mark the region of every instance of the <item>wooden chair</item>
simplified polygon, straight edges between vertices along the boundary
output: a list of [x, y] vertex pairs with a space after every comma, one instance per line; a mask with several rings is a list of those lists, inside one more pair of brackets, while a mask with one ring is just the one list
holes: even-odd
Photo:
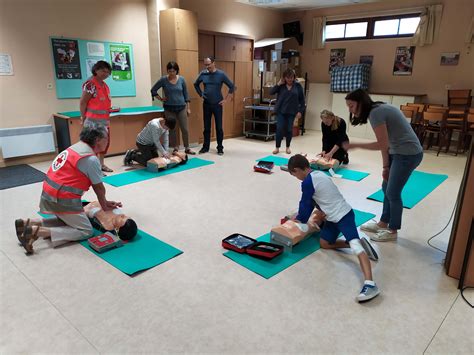
[[474, 135], [474, 109], [472, 108], [471, 108], [468, 113], [466, 119], [466, 130], [465, 135], [463, 138], [463, 142], [464, 144], [463, 149], [463, 153], [468, 149], [469, 145], [471, 142]]
[[427, 104], [426, 108], [446, 108], [447, 110], [447, 107], [441, 104]]
[[437, 106], [433, 106], [429, 105], [425, 112], [440, 113], [447, 113], [449, 109], [448, 107]]
[[457, 110], [466, 111], [470, 107], [472, 102], [471, 89], [464, 89], [462, 90], [448, 90], [448, 107], [452, 110]]
[[418, 112], [418, 107], [411, 106], [405, 105], [400, 105], [400, 109], [404, 115], [407, 119], [414, 131], [416, 135], [420, 138], [419, 135], [422, 125], [419, 119], [417, 118], [419, 117]]
[[422, 133], [421, 142], [422, 146], [427, 135], [429, 135], [429, 138], [426, 150], [427, 149], [431, 148], [433, 136], [437, 135], [438, 147], [437, 157], [439, 153], [444, 145], [447, 137], [447, 130], [446, 128], [447, 116], [446, 112], [432, 112], [425, 111], [423, 114], [423, 129]]
[[414, 122], [416, 119], [418, 111], [418, 108], [410, 106], [404, 105], [400, 105], [400, 109], [410, 123], [414, 123]]
[[415, 107], [419, 108], [418, 109], [419, 114], [420, 113], [424, 111], [426, 106], [425, 104], [408, 103], [407, 102], [406, 106]]

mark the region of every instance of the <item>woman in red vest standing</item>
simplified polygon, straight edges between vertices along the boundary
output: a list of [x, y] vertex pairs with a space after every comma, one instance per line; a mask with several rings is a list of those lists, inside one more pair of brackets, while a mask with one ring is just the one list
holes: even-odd
[[108, 62], [100, 60], [92, 68], [92, 72], [93, 76], [86, 81], [82, 87], [82, 95], [80, 100], [81, 124], [90, 120], [106, 126], [108, 133], [108, 140], [107, 145], [104, 151], [98, 153], [102, 171], [106, 172], [110, 172], [114, 171], [104, 164], [104, 157], [110, 145], [110, 110], [111, 106], [110, 89], [104, 80], [110, 76], [112, 68]]

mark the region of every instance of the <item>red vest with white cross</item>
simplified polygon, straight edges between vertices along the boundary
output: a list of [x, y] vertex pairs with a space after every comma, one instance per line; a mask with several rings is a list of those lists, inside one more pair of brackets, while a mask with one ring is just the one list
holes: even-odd
[[91, 80], [95, 86], [96, 90], [96, 95], [92, 97], [89, 101], [87, 105], [86, 112], [86, 118], [91, 119], [104, 119], [108, 120], [110, 116], [111, 101], [110, 96], [110, 91], [108, 85], [104, 82], [102, 82], [102, 86], [94, 76]]
[[58, 206], [51, 212], [70, 213], [80, 213], [83, 211], [81, 198], [82, 194], [88, 190], [92, 184], [89, 178], [77, 168], [78, 161], [83, 158], [94, 155], [92, 148], [84, 142], [80, 141], [63, 151], [54, 159], [43, 183], [43, 189], [42, 198]]

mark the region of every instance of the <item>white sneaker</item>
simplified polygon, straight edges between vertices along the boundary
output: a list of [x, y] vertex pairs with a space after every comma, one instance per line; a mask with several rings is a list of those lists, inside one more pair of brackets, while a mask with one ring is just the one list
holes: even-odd
[[373, 286], [368, 284], [364, 284], [359, 294], [356, 298], [359, 303], [366, 302], [374, 298], [380, 294], [380, 291], [375, 283]]
[[378, 225], [377, 223], [373, 222], [369, 222], [364, 224], [359, 228], [362, 230], [367, 232], [376, 233], [380, 231], [387, 230], [387, 228], [383, 228], [379, 226]]
[[374, 261], [378, 261], [379, 259], [378, 253], [377, 253], [375, 249], [368, 240], [364, 237], [360, 237], [360, 240], [361, 244], [369, 258], [370, 259]]
[[370, 239], [373, 241], [382, 242], [392, 241], [396, 241], [397, 239], [397, 233], [392, 233], [388, 230], [386, 229], [378, 232], [374, 235], [370, 235]]

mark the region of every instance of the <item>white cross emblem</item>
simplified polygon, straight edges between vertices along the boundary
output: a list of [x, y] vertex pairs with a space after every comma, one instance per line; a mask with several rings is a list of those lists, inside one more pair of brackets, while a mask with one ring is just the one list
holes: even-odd
[[68, 155], [68, 151], [66, 150], [65, 150], [57, 156], [55, 160], [53, 161], [52, 166], [53, 171], [55, 172], [61, 168], [65, 163], [67, 159]]

